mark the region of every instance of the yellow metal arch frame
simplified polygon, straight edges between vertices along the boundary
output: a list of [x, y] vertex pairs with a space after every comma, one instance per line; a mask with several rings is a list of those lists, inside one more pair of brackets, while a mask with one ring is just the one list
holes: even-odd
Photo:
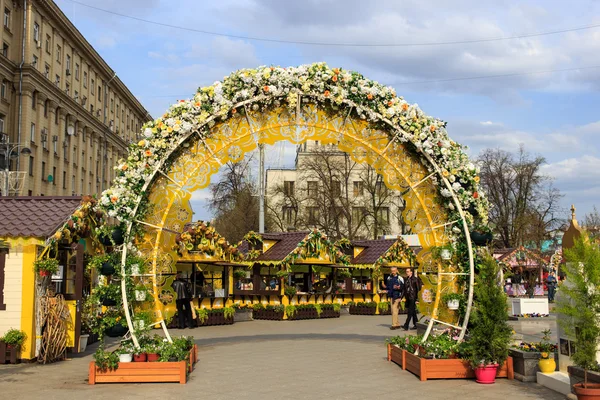
[[[336, 112], [320, 107], [319, 100], [300, 95], [295, 110], [277, 106], [267, 110], [253, 110], [251, 104], [261, 100], [260, 96], [234, 105], [239, 112], [217, 123], [214, 115], [205, 122], [212, 125], [211, 134], [204, 139], [195, 131], [181, 137], [175, 148], [158, 162], [141, 191], [149, 193], [148, 198], [154, 208], [141, 220], [129, 221], [127, 229], [129, 234], [135, 223], [144, 225], [145, 235], [137, 247], [151, 264], [155, 304], [160, 304], [161, 290], [164, 282], [159, 282], [160, 275], [173, 271], [177, 257], [172, 248], [176, 233], [193, 217], [187, 203], [193, 191], [208, 187], [212, 175], [225, 163], [240, 161], [246, 153], [253, 150], [260, 144], [272, 144], [284, 140], [297, 144], [310, 140], [336, 144], [355, 161], [369, 164], [380, 174], [389, 188], [408, 191], [404, 198], [406, 205], [403, 218], [419, 236], [424, 249], [418, 257], [421, 264], [428, 263], [430, 254], [428, 248], [447, 243], [446, 228], [454, 224], [460, 224], [465, 233], [469, 256], [469, 284], [466, 314], [463, 321], [457, 321], [454, 314], [445, 315], [440, 308], [441, 295], [452, 288], [455, 276], [466, 274], [437, 263], [437, 271], [430, 271], [426, 279], [435, 298], [425, 310], [431, 317], [425, 337], [429, 335], [434, 323], [439, 322], [459, 329], [461, 340], [464, 335], [469, 318], [473, 296], [474, 264], [468, 226], [459, 201], [447, 180], [434, 160], [425, 153], [421, 153], [421, 160], [406, 149], [405, 145], [390, 136], [385, 129], [376, 129], [353, 114], [353, 107], [342, 107]], [[448, 221], [447, 213], [440, 204], [438, 190], [429, 178], [435, 173], [453, 195], [454, 204], [461, 217], [460, 221]], [[122, 289], [126, 319], [134, 341], [138, 345], [134, 332], [124, 279]], [[380, 120], [394, 132], [400, 132], [399, 128], [381, 116]], [[125, 276], [125, 265], [128, 249], [125, 245], [122, 254], [122, 272]], [[167, 336], [170, 339], [162, 313], [159, 308], [159, 320]], [[136, 216], [143, 197], [141, 195], [134, 212]], [[168, 160], [173, 162], [169, 169], [164, 166]]]

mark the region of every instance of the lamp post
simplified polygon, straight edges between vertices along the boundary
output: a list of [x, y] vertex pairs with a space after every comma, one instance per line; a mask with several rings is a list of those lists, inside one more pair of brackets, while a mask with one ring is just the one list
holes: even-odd
[[19, 157], [19, 153], [18, 149], [21, 148], [20, 153], [22, 155], [28, 156], [31, 155], [31, 150], [24, 145], [16, 144], [8, 142], [8, 135], [3, 135], [1, 142], [4, 151], [5, 169], [5, 179], [4, 186], [2, 192], [3, 196], [9, 196], [9, 188], [10, 158], [15, 159]]

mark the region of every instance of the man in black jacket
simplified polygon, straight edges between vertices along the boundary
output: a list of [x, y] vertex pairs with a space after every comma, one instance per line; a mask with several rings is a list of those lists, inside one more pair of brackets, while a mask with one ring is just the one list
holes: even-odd
[[186, 326], [186, 320], [190, 329], [194, 327], [192, 316], [191, 301], [192, 297], [188, 283], [183, 278], [180, 272], [178, 272], [175, 280], [172, 285], [172, 287], [177, 297], [176, 302], [178, 317], [178, 328], [183, 330]]
[[403, 327], [404, 330], [408, 330], [410, 324], [411, 318], [413, 322], [413, 329], [417, 329], [416, 324], [418, 320], [417, 317], [416, 305], [418, 302], [418, 294], [421, 289], [423, 284], [420, 278], [413, 274], [412, 268], [408, 268], [406, 271], [407, 276], [404, 282], [404, 297], [406, 300], [405, 306], [407, 310], [407, 318], [405, 323]]

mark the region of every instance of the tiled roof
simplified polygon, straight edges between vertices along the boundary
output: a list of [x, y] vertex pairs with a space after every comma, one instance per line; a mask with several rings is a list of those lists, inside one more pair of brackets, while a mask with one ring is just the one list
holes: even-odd
[[385, 253], [396, 241], [395, 239], [381, 239], [377, 240], [365, 240], [355, 241], [351, 243], [356, 247], [365, 247], [365, 249], [356, 257], [351, 260], [351, 264], [374, 264], [381, 255], [382, 257]]
[[81, 197], [60, 196], [42, 196], [38, 197], [28, 196], [26, 197], [0, 197], [0, 237], [34, 237], [45, 238], [53, 234], [73, 213], [80, 206], [82, 199]]
[[[362, 264], [362, 265], [375, 264], [377, 260], [387, 252], [397, 240], [395, 239], [378, 239], [376, 240], [357, 240], [352, 242], [353, 247], [365, 247], [365, 249], [356, 257], [352, 259], [350, 263], [355, 265]], [[416, 256], [423, 248], [419, 246], [410, 246]]]
[[262, 234], [263, 240], [276, 240], [277, 242], [264, 253], [259, 256], [255, 261], [281, 261], [296, 248], [299, 243], [310, 233], [308, 232], [288, 232], [284, 233], [266, 233]]

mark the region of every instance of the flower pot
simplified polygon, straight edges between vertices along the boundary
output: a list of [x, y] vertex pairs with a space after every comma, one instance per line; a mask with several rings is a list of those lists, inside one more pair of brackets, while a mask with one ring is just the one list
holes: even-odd
[[102, 303], [102, 305], [108, 307], [112, 306], [116, 306], [117, 304], [118, 303], [114, 300], [109, 298], [103, 298]]
[[118, 246], [123, 244], [124, 242], [124, 233], [121, 228], [118, 227], [113, 230], [111, 235], [112, 239], [113, 242]]
[[101, 234], [98, 238], [98, 239], [103, 246], [112, 246], [112, 243], [109, 236], [104, 234]]
[[142, 290], [135, 290], [135, 297], [136, 301], [145, 301], [147, 296], [147, 292]]
[[460, 304], [459, 300], [455, 299], [451, 300], [448, 300], [447, 304], [447, 308], [450, 310], [458, 310]]
[[50, 276], [50, 272], [49, 271], [41, 270], [40, 269], [39, 274], [42, 277]]
[[131, 267], [131, 275], [133, 276], [137, 276], [141, 275], [140, 267], [139, 264], [133, 264]]
[[490, 233], [485, 233], [474, 231], [470, 233], [470, 237], [474, 244], [478, 246], [485, 246], [491, 243], [493, 239], [493, 235]]
[[440, 253], [440, 256], [442, 260], [450, 260], [451, 258], [451, 253], [449, 249], [442, 249]]
[[155, 353], [148, 353], [147, 356], [147, 361], [150, 362], [155, 362], [159, 360], [159, 355]]
[[475, 378], [476, 376], [476, 382], [482, 384], [491, 384], [495, 383], [495, 379], [497, 372], [498, 364], [489, 364], [491, 365], [481, 366], [474, 368]]
[[139, 330], [144, 329], [145, 327], [145, 321], [143, 320], [135, 320], [137, 321], [133, 321], [133, 325], [134, 329]]
[[83, 352], [86, 350], [88, 342], [89, 336], [89, 334], [82, 334], [80, 335], [79, 344], [79, 352]]
[[105, 331], [105, 334], [110, 337], [119, 337], [124, 336], [127, 332], [128, 328], [120, 324], [118, 324], [114, 326], [109, 328]]
[[100, 269], [100, 274], [105, 276], [112, 275], [116, 272], [116, 270], [114, 266], [110, 263], [108, 262], [104, 262], [106, 263], [103, 263]]
[[133, 361], [136, 362], [145, 362], [147, 361], [147, 357], [146, 353], [142, 353], [140, 354], [134, 354], [133, 357]]
[[538, 364], [539, 368], [542, 373], [551, 373], [555, 371], [556, 369], [556, 363], [554, 359], [555, 358], [548, 358], [546, 359], [543, 358], [539, 359]]
[[125, 363], [130, 362], [132, 362], [132, 354], [119, 354], [119, 362]]
[[574, 390], [578, 400], [596, 400], [600, 399], [600, 384], [594, 383], [588, 383], [586, 388], [583, 383], [578, 383], [573, 385]]

